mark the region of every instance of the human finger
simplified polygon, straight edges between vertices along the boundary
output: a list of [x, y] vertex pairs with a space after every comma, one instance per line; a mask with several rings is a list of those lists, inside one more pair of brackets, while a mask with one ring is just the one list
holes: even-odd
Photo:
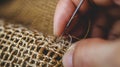
[[[71, 16], [74, 11], [76, 6], [78, 5], [80, 0], [60, 0], [58, 4], [55, 12], [54, 21], [54, 34], [58, 36], [62, 33], [65, 27], [65, 26], [68, 22]], [[111, 0], [93, 0], [92, 3], [93, 1], [96, 5], [101, 6], [108, 6], [112, 4], [114, 2]], [[83, 14], [88, 11], [91, 6], [89, 4], [87, 0], [84, 0], [84, 2], [81, 7], [82, 8], [78, 10]]]
[[107, 33], [106, 29], [106, 25], [108, 21], [107, 22], [107, 18], [106, 13], [102, 12], [99, 12], [97, 15], [97, 17], [95, 17], [93, 23], [94, 21], [93, 27], [92, 25], [91, 33], [90, 37], [95, 38], [104, 38], [105, 35], [103, 34]]
[[111, 40], [115, 40], [119, 38], [120, 38], [120, 29], [119, 31], [120, 27], [120, 20], [118, 20], [115, 22], [114, 23], [110, 32], [108, 36], [108, 39]]
[[[76, 7], [76, 4], [74, 4], [80, 1], [77, 0], [60, 0], [57, 6], [54, 18], [54, 34], [58, 36], [62, 33], [65, 27], [65, 26], [69, 20], [73, 13]], [[83, 12], [87, 10], [85, 9], [89, 8], [86, 6], [86, 0], [85, 0], [83, 4], [81, 9], [79, 10]], [[83, 9], [83, 7], [84, 7], [84, 8]]]
[[68, 51], [64, 56], [63, 59], [63, 63], [65, 67], [115, 67], [113, 66], [118, 67], [120, 66], [120, 60], [117, 59], [120, 59], [119, 55], [120, 56], [119, 50], [120, 51], [119, 47], [120, 47], [119, 45], [120, 43], [119, 41], [111, 42], [99, 39], [86, 39], [88, 40], [83, 40], [78, 42], [78, 43], [75, 44], [77, 45], [73, 44], [74, 45], [76, 45], [73, 47], [69, 50]]

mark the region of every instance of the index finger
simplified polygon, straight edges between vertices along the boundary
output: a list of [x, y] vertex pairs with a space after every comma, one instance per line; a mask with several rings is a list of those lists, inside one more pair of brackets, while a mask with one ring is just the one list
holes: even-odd
[[[58, 36], [61, 35], [61, 34], [64, 30], [65, 26], [68, 22], [74, 11], [76, 7], [79, 3], [80, 0], [60, 0], [57, 6], [54, 18], [54, 34]], [[92, 0], [95, 4], [103, 6], [107, 6], [111, 4], [112, 2], [112, 0]], [[79, 10], [83, 15], [87, 10], [88, 12], [89, 7], [90, 7], [88, 2], [86, 1], [88, 0], [84, 0], [84, 2]]]
[[[62, 33], [65, 27], [65, 26], [69, 20], [73, 13], [76, 7], [76, 5], [80, 2], [77, 0], [72, 0], [74, 1], [70, 0], [60, 0], [57, 6], [54, 18], [54, 34], [58, 36]], [[87, 3], [86, 5], [86, 0], [85, 0], [82, 6], [81, 7], [80, 11], [84, 13], [84, 10], [85, 12], [88, 7]]]

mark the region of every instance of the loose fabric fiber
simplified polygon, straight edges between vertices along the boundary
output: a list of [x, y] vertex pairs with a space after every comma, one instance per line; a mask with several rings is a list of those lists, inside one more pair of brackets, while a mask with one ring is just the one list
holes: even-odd
[[0, 20], [0, 67], [63, 67], [62, 60], [62, 58], [64, 54], [70, 46], [70, 44], [67, 40], [61, 39], [59, 39], [53, 36], [46, 36], [41, 33], [37, 32], [38, 31], [29, 30], [29, 29], [24, 27], [21, 25], [9, 24], [11, 23], [7, 22]]

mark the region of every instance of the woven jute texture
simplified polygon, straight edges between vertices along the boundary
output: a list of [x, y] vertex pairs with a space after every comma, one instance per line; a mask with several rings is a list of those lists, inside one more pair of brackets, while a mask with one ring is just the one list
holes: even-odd
[[44, 32], [42, 33], [52, 34], [53, 30], [52, 32], [53, 28], [53, 18], [55, 10], [55, 8], [57, 4], [58, 0], [8, 0], [8, 3], [7, 0], [6, 1], [4, 4], [1, 5], [0, 3], [0, 17], [5, 18], [12, 20], [18, 21], [17, 22], [17, 23], [19, 22], [24, 25], [30, 27], [37, 29], [39, 31]]
[[12, 24], [9, 22], [4, 21], [0, 20], [0, 67], [63, 67], [62, 61], [62, 57], [63, 55], [70, 46], [69, 42], [66, 40], [57, 38], [53, 36], [46, 36], [41, 33], [37, 32], [38, 31], [31, 30], [25, 27], [24, 27], [21, 25]]

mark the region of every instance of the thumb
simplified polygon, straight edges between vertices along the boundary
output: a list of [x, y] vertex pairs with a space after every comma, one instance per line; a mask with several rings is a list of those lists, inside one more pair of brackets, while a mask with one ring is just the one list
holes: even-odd
[[119, 47], [120, 47], [119, 45], [120, 43], [119, 41], [113, 42], [109, 42], [104, 40], [98, 39], [86, 39], [88, 40], [84, 40], [77, 42], [79, 43], [73, 44], [73, 45], [64, 56], [63, 59], [63, 61], [64, 67], [118, 67], [116, 66], [120, 67], [120, 55], [119, 51], [120, 51]]

